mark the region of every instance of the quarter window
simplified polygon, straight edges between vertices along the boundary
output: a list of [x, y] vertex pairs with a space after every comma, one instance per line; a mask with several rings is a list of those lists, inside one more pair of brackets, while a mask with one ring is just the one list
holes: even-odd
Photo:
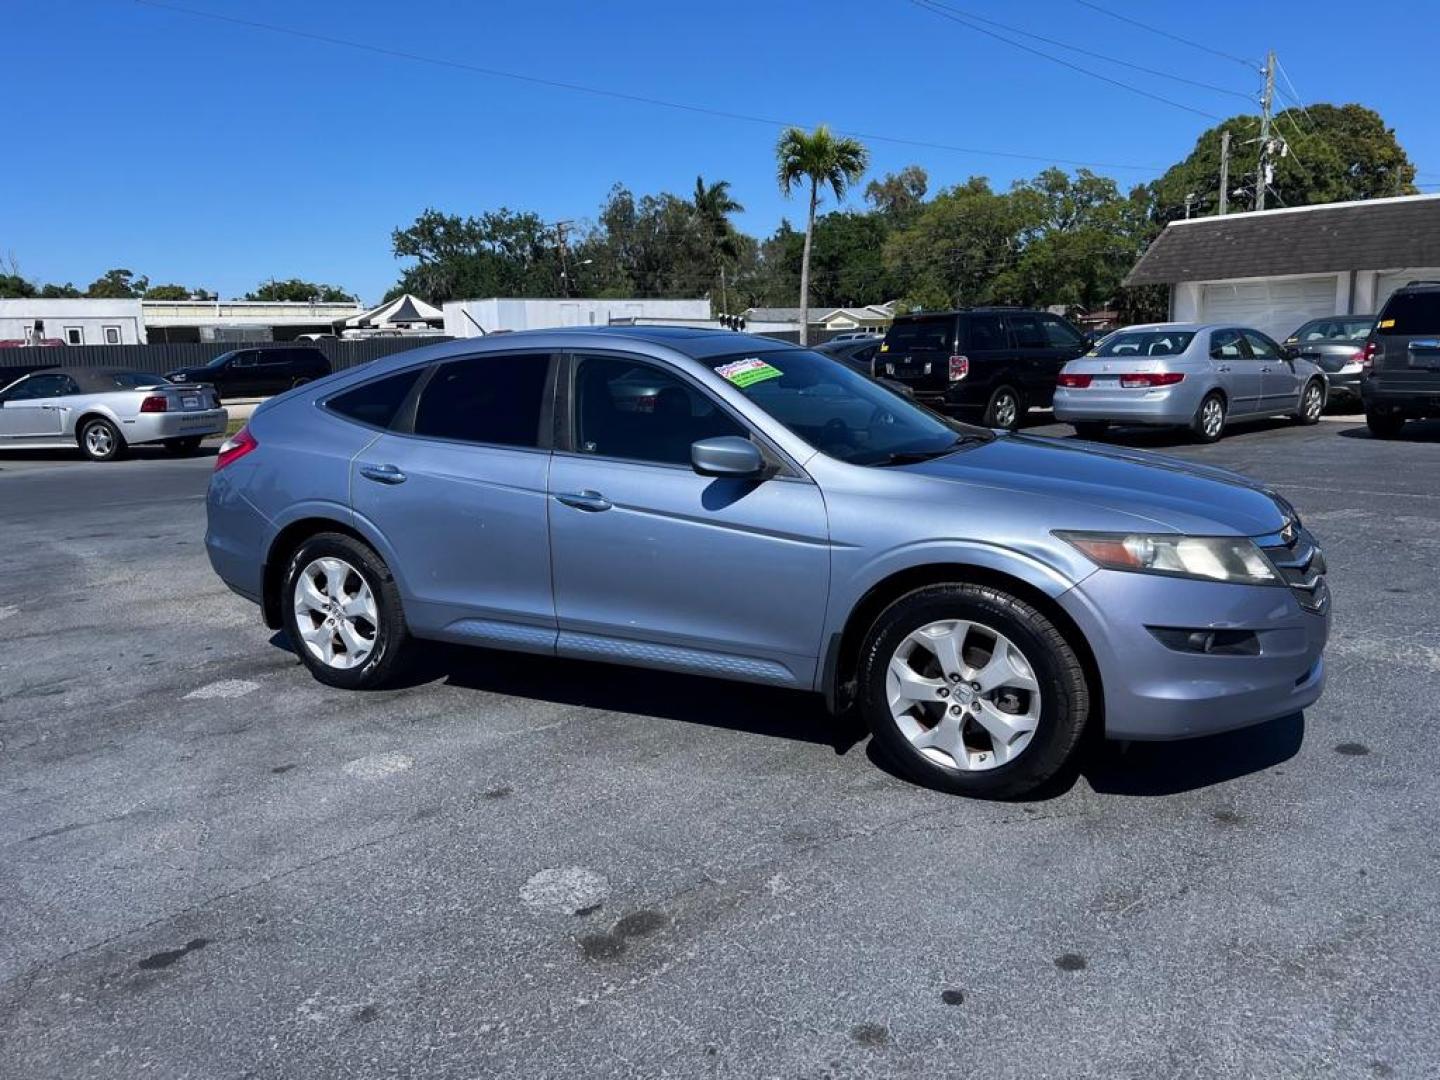
[[515, 447], [536, 447], [540, 445], [540, 425], [550, 356], [542, 354], [489, 355], [465, 358], [440, 365], [422, 391], [416, 410], [414, 433], [422, 436]]
[[379, 428], [389, 427], [424, 368], [415, 368], [369, 382], [334, 397], [327, 404], [331, 410], [345, 417]]
[[747, 431], [705, 394], [658, 368], [624, 359], [604, 357], [583, 357], [578, 362], [575, 385], [575, 448], [581, 453], [647, 462], [689, 466], [691, 445], [699, 440], [717, 436], [747, 436]]

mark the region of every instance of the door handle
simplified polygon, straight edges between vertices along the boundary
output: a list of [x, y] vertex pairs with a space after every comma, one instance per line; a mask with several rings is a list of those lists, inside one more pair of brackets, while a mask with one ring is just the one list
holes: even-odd
[[1261, 373], [1270, 373], [1273, 369], [1268, 366], [1263, 366], [1261, 369]]
[[558, 494], [554, 497], [563, 504], [579, 510], [590, 512], [598, 512], [610, 509], [613, 504], [599, 493], [591, 490], [587, 490], [576, 493], [570, 493]]
[[1227, 365], [1219, 365], [1217, 370], [1221, 372], [1228, 372], [1232, 369], [1230, 365], [1226, 364]]
[[397, 467], [392, 464], [363, 464], [358, 467], [361, 475], [370, 480], [385, 484], [392, 485], [403, 483], [406, 479], [406, 475]]

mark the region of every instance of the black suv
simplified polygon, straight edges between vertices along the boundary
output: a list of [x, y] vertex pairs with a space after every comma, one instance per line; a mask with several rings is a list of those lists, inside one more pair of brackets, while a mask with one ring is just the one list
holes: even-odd
[[1368, 427], [1379, 438], [1397, 437], [1408, 418], [1440, 417], [1440, 282], [1414, 282], [1396, 290], [1386, 303], [1365, 346], [1361, 361], [1363, 369], [1361, 391]]
[[1009, 308], [976, 308], [958, 311], [920, 313], [896, 317], [875, 358], [875, 375], [894, 379], [912, 388], [916, 399], [937, 408], [979, 414], [987, 426], [1014, 430], [1029, 407], [1050, 405], [1059, 373], [1065, 363], [1085, 353], [1092, 340], [1063, 318], [1047, 312]]
[[331, 373], [331, 366], [324, 353], [313, 347], [270, 346], [235, 350], [217, 356], [205, 366], [184, 368], [168, 373], [165, 377], [176, 382], [200, 382], [213, 385], [225, 399], [262, 397], [280, 393]]

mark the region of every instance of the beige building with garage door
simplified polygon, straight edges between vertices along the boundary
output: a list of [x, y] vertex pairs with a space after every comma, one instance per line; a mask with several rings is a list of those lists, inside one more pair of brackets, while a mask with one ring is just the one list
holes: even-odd
[[1440, 195], [1424, 195], [1290, 208], [1171, 222], [1124, 280], [1126, 285], [1164, 284], [1170, 287], [1170, 316], [1174, 321], [1223, 322], [1252, 326], [1282, 340], [1307, 319], [1338, 314], [1374, 314], [1394, 290], [1412, 280], [1440, 279]]

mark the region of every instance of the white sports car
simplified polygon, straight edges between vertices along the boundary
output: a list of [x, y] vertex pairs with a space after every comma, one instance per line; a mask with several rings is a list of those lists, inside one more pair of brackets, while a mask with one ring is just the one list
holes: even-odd
[[114, 368], [54, 367], [28, 374], [0, 389], [0, 449], [77, 448], [93, 461], [110, 461], [122, 456], [129, 445], [161, 442], [167, 450], [179, 454], [195, 453], [205, 437], [224, 433], [229, 415], [219, 404], [214, 388], [202, 385], [176, 385], [159, 375]]

